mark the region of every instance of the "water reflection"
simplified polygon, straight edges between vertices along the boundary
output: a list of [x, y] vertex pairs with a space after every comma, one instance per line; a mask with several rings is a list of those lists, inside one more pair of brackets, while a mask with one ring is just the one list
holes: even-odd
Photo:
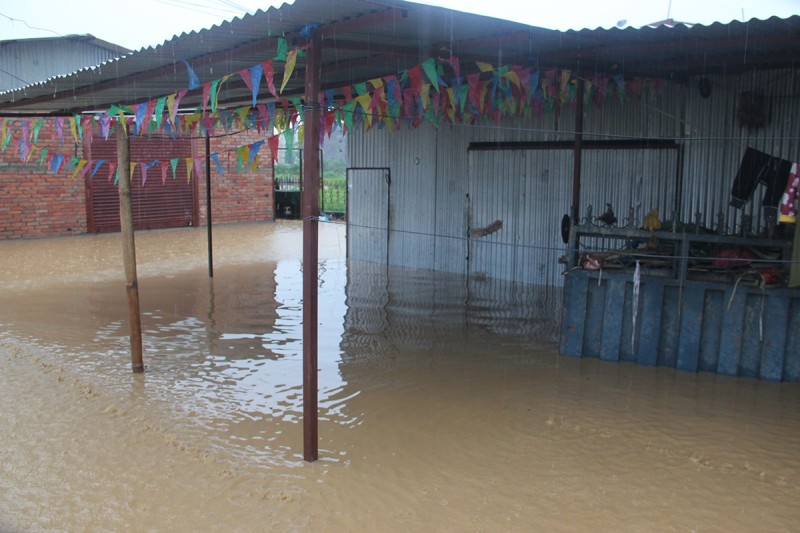
[[[30, 339], [52, 343], [47, 331], [64, 344], [50, 344], [56, 349], [75, 353], [69, 357], [71, 369], [110, 389], [140, 395], [141, 402], [171, 418], [186, 431], [243, 454], [259, 449], [267, 462], [298, 461], [286, 428], [299, 425], [302, 415], [302, 263], [296, 258], [218, 267], [212, 280], [199, 270], [174, 275], [152, 276], [140, 281], [144, 358], [147, 370], [139, 391], [124, 370], [130, 362], [125, 303], [115, 282], [90, 283], [69, 290], [28, 294], [25, 299], [30, 305], [25, 314], [16, 306], [14, 322]], [[476, 354], [495, 354], [501, 346], [507, 358], [512, 346], [547, 345], [555, 340], [556, 322], [552, 316], [559, 297], [540, 288], [487, 281], [467, 281], [462, 276], [329, 258], [321, 261], [319, 269], [319, 421], [353, 428], [362, 423], [364, 411], [349, 406], [363, 391], [377, 387], [388, 374], [375, 369], [437, 364], [463, 365]], [[44, 308], [53, 310], [46, 333], [38, 329]]]
[[[302, 263], [290, 260], [220, 269], [215, 280], [196, 279], [175, 284], [175, 280], [150, 280], [143, 323], [147, 366], [148, 397], [181, 413], [178, 420], [188, 421], [222, 445], [252, 449], [267, 445], [287, 452], [286, 460], [296, 461], [288, 440], [279, 439], [288, 425], [298, 425], [302, 416]], [[375, 264], [331, 259], [319, 264], [319, 397], [320, 421], [351, 427], [360, 425], [364, 412], [348, 408], [350, 401], [383, 381], [377, 367], [427, 365], [449, 359], [456, 366], [475, 353], [494, 353], [501, 345], [507, 354], [511, 346], [554, 340], [553, 312], [539, 303], [541, 289], [482, 282], [478, 290], [457, 275], [393, 268]], [[99, 329], [95, 340], [101, 345], [119, 347], [125, 340], [118, 323]], [[545, 332], [545, 340], [531, 335]]]
[[[0, 408], [4, 440], [0, 468], [0, 530], [12, 507], [12, 522], [45, 528], [122, 530], [137, 522], [142, 530], [193, 529], [260, 530], [268, 523], [280, 530], [497, 530], [609, 530], [792, 530], [798, 519], [796, 499], [800, 484], [796, 444], [800, 438], [800, 386], [557, 356], [558, 294], [539, 288], [343, 260], [339, 233], [320, 240], [329, 247], [319, 268], [320, 463], [302, 461], [302, 275], [299, 249], [299, 228], [279, 226], [222, 228], [218, 251], [229, 260], [216, 266], [212, 281], [189, 241], [202, 230], [143, 235], [144, 275], [140, 276], [146, 374], [131, 375], [124, 282], [89, 271], [54, 284], [49, 264], [29, 284], [7, 264], [40, 264], [0, 254]], [[62, 269], [74, 271], [68, 245], [40, 242]], [[97, 257], [95, 264], [110, 264], [120, 251], [115, 243]], [[131, 449], [149, 464], [130, 463]], [[104, 239], [86, 240], [93, 251]]]

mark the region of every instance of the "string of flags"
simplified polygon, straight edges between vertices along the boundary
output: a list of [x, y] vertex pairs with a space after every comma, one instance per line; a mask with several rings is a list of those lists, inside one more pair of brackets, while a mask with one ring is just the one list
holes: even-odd
[[[512, 65], [496, 66], [481, 62], [474, 63], [473, 72], [463, 75], [458, 57], [429, 58], [414, 67], [399, 73], [320, 92], [318, 102], [322, 105], [320, 143], [337, 131], [344, 133], [359, 127], [397, 129], [404, 126], [415, 128], [424, 122], [435, 124], [458, 123], [476, 124], [499, 123], [503, 118], [537, 116], [577, 102], [578, 78], [569, 70], [548, 69], [542, 72], [537, 68]], [[135, 136], [165, 134], [172, 138], [201, 136], [255, 129], [268, 138], [236, 148], [237, 170], [258, 168], [260, 150], [266, 144], [273, 160], [277, 161], [279, 139], [284, 137], [287, 148], [292, 147], [295, 137], [303, 143], [304, 101], [299, 97], [281, 97], [306, 46], [289, 50], [285, 38], [278, 39], [277, 54], [271, 59], [202, 84], [189, 63], [184, 61], [189, 81], [186, 89], [144, 103], [129, 105], [113, 105], [103, 113], [55, 118], [54, 135], [61, 142], [68, 133], [76, 142], [91, 141], [96, 135], [107, 140], [113, 122], [118, 121]], [[39, 146], [39, 133], [45, 119], [36, 120], [4, 118], [0, 127], [0, 149], [3, 153], [12, 144], [23, 162], [36, 161], [53, 173], [68, 172], [74, 178], [97, 175], [106, 162], [109, 180], [116, 170], [115, 162], [100, 160], [94, 161], [52, 152]], [[598, 75], [584, 79], [584, 103], [600, 107], [609, 98], [637, 98], [663, 90], [665, 80]], [[221, 89], [233, 76], [238, 76], [252, 93], [252, 103], [235, 109], [220, 109], [218, 99]], [[154, 168], [164, 183], [170, 171], [174, 179], [180, 157], [165, 161], [131, 162], [131, 174], [139, 167], [143, 186]], [[181, 101], [188, 92], [201, 89], [201, 104], [192, 114], [178, 113]], [[185, 158], [188, 181], [199, 174], [202, 158]], [[263, 82], [274, 102], [257, 103]], [[209, 155], [218, 173], [224, 176], [219, 152]], [[282, 73], [275, 66], [283, 64]]]

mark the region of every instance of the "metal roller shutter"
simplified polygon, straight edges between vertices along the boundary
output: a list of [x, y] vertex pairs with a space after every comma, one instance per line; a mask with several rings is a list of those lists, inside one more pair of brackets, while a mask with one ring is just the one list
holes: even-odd
[[[186, 158], [192, 157], [192, 143], [190, 139], [132, 138], [130, 142], [130, 161], [137, 163], [131, 178], [132, 205], [135, 229], [153, 229], [191, 226], [197, 224], [197, 199], [195, 179], [187, 180]], [[118, 187], [114, 184], [114, 176], [109, 177], [109, 163], [104, 163], [93, 177], [87, 172], [87, 197], [88, 231], [92, 233], [120, 232]], [[116, 162], [116, 140], [95, 139], [87, 149], [87, 158], [95, 162], [101, 160]], [[168, 168], [166, 181], [162, 184], [161, 163], [156, 164], [148, 170], [146, 183], [142, 183], [141, 167], [155, 160], [168, 161], [180, 157], [173, 179], [172, 168]]]

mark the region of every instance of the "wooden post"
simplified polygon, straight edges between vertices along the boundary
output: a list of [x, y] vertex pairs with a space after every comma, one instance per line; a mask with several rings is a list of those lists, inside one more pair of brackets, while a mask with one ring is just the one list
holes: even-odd
[[212, 246], [213, 242], [212, 227], [212, 205], [211, 182], [210, 149], [210, 136], [207, 130], [206, 132], [205, 145], [206, 177], [206, 197], [207, 219], [207, 236], [208, 258], [208, 263], [209, 277], [213, 278], [213, 250]]
[[319, 151], [320, 120], [321, 108], [319, 100], [321, 55], [319, 37], [313, 36], [307, 54], [307, 62], [305, 76], [305, 94], [302, 209], [303, 227], [303, 337], [304, 459], [309, 462], [317, 461], [318, 457], [318, 228], [320, 167]]
[[130, 335], [132, 370], [135, 374], [144, 372], [140, 310], [136, 264], [134, 228], [131, 197], [131, 185], [130, 162], [128, 138], [125, 124], [118, 120], [115, 124], [115, 131], [117, 142], [117, 169], [119, 176], [119, 194], [121, 233], [123, 248], [123, 259], [129, 308]]

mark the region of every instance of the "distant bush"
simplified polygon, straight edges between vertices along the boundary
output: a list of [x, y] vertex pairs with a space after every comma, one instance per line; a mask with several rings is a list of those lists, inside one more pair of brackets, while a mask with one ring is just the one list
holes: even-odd
[[[344, 214], [346, 210], [346, 168], [344, 160], [323, 161], [323, 172], [321, 185], [320, 208], [327, 212]], [[299, 190], [301, 181], [299, 160], [292, 163], [275, 163], [275, 180], [277, 188], [281, 190]]]

